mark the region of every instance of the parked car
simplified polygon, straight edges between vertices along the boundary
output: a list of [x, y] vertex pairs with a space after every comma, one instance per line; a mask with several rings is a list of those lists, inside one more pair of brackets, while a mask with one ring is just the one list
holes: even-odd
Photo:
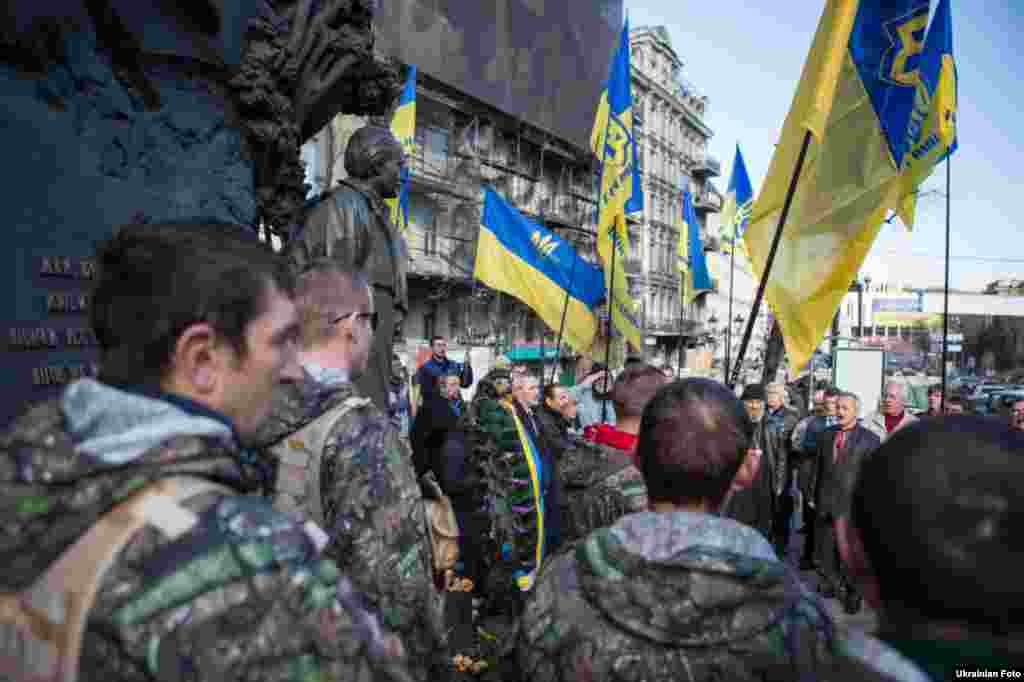
[[1014, 403], [1020, 400], [1024, 400], [1024, 389], [1018, 386], [1013, 389], [993, 394], [989, 400], [987, 415], [994, 416], [1007, 417]]
[[989, 410], [989, 399], [993, 394], [1014, 389], [1014, 387], [1003, 384], [980, 384], [975, 389], [967, 398], [967, 410], [976, 414], [983, 415], [988, 414]]

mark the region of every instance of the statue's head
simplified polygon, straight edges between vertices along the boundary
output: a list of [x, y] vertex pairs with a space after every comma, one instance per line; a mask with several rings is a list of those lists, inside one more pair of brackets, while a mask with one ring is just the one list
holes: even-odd
[[401, 145], [388, 128], [370, 125], [359, 129], [351, 137], [346, 148], [344, 162], [348, 176], [369, 183], [382, 198], [393, 198], [397, 196], [401, 177], [401, 171], [405, 162], [405, 154]]

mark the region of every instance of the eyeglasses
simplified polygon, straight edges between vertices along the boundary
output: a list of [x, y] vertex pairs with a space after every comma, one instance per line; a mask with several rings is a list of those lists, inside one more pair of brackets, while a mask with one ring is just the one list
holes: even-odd
[[354, 311], [342, 314], [331, 321], [331, 325], [336, 324], [341, 321], [354, 316], [358, 320], [363, 320], [367, 321], [370, 327], [371, 331], [375, 331], [378, 325], [379, 320], [379, 316], [378, 312], [368, 313]]

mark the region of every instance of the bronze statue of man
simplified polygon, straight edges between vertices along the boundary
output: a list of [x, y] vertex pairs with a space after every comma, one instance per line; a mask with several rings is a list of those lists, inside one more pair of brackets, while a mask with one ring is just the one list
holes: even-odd
[[299, 232], [288, 242], [287, 255], [299, 273], [316, 259], [326, 258], [366, 271], [373, 289], [374, 308], [379, 319], [366, 372], [353, 379], [362, 393], [384, 412], [390, 414], [388, 402], [388, 384], [391, 378], [394, 337], [401, 335], [402, 324], [408, 311], [407, 281], [408, 251], [405, 239], [391, 221], [384, 199], [397, 197], [405, 156], [401, 145], [388, 129], [372, 125], [356, 130], [346, 148], [344, 162], [348, 177], [311, 209], [306, 216]]

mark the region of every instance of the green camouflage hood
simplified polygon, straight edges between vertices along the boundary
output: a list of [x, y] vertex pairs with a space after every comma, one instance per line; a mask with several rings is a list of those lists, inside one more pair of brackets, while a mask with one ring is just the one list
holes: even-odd
[[0, 527], [0, 565], [5, 566], [0, 582], [3, 589], [20, 589], [29, 583], [108, 510], [151, 481], [172, 475], [189, 474], [207, 478], [241, 491], [256, 489], [261, 480], [256, 471], [242, 465], [230, 428], [212, 418], [190, 414], [172, 404], [120, 390], [87, 378], [69, 386], [60, 399], [39, 404], [14, 421], [0, 438], [0, 514], [5, 522]]
[[[302, 380], [279, 383], [274, 392], [272, 410], [260, 428], [257, 434], [246, 439], [245, 444], [262, 452], [304, 427], [338, 404], [350, 397], [358, 395], [355, 384], [345, 381], [321, 381], [308, 367], [304, 367]], [[326, 378], [321, 372], [320, 378]]]
[[581, 593], [588, 602], [624, 631], [664, 644], [682, 646], [713, 646], [747, 639], [779, 622], [798, 594], [788, 594], [786, 569], [776, 558], [772, 548], [756, 531], [730, 520], [706, 514], [683, 512], [663, 513], [645, 512], [626, 516], [614, 526], [594, 532], [577, 548], [576, 556]]

